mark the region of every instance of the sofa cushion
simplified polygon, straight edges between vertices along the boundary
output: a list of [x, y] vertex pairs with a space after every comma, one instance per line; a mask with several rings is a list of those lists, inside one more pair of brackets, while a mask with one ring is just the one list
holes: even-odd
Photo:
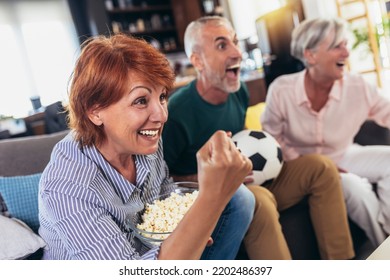
[[4, 200], [0, 192], [0, 215], [4, 216], [9, 217], [9, 214], [8, 209]]
[[54, 145], [67, 135], [68, 130], [46, 135], [41, 135], [0, 140], [0, 176], [4, 176], [11, 177], [9, 176], [28, 175], [38, 173], [43, 171], [50, 159], [50, 156]]
[[265, 102], [261, 102], [257, 104], [252, 106], [249, 106], [246, 113], [245, 124], [245, 128], [249, 129], [258, 130], [262, 130], [262, 126], [260, 120], [260, 118], [265, 109]]
[[24, 259], [36, 252], [41, 248], [45, 247], [45, 243], [41, 237], [33, 232], [26, 224], [19, 220], [7, 217], [0, 215], [0, 260], [7, 260]]
[[388, 128], [380, 126], [373, 121], [371, 120], [367, 120], [361, 127], [359, 131], [356, 135], [353, 141], [361, 145], [390, 145], [390, 131]]
[[15, 218], [19, 219], [26, 223], [35, 233], [39, 229], [38, 206], [38, 190], [41, 173], [31, 175], [8, 177], [0, 177], [0, 193], [3, 197], [6, 205], [11, 216]]

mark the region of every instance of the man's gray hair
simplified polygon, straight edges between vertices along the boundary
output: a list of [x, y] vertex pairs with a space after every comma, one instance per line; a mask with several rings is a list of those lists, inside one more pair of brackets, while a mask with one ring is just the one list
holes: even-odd
[[347, 24], [344, 20], [337, 18], [332, 18], [328, 19], [324, 18], [314, 18], [316, 19], [305, 20], [298, 26], [293, 30], [292, 35], [292, 39], [291, 43], [290, 48], [291, 55], [300, 60], [306, 65], [308, 65], [304, 57], [304, 51], [308, 49], [309, 50], [315, 50], [316, 48], [331, 31], [334, 31], [335, 35], [331, 44], [328, 48], [332, 48], [338, 45], [341, 41], [345, 39], [347, 34]]
[[232, 26], [228, 19], [223, 17], [217, 16], [205, 16], [191, 22], [187, 27], [184, 36], [184, 41], [185, 51], [188, 58], [190, 58], [193, 52], [197, 50], [201, 47], [201, 39], [202, 35], [203, 27], [208, 24], [216, 26], [223, 25], [229, 25], [232, 29]]

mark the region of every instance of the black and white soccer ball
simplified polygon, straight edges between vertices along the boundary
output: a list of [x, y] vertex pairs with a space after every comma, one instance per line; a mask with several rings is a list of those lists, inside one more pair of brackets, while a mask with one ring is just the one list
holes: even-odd
[[266, 132], [253, 130], [244, 130], [235, 134], [232, 139], [239, 150], [252, 161], [253, 167], [253, 184], [258, 185], [265, 185], [270, 182], [278, 176], [282, 168], [283, 162], [282, 151], [280, 146], [273, 136]]

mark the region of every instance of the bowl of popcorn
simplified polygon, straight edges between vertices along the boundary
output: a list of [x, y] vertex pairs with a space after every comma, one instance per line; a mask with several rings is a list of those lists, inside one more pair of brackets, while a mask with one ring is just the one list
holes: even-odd
[[140, 212], [141, 222], [136, 225], [129, 223], [129, 228], [132, 229], [136, 237], [143, 241], [154, 244], [158, 244], [165, 240], [173, 231], [179, 223], [193, 203], [197, 197], [198, 193], [198, 184], [195, 182], [178, 182], [173, 183], [172, 190], [170, 193], [160, 196], [151, 203], [147, 203], [141, 213]]

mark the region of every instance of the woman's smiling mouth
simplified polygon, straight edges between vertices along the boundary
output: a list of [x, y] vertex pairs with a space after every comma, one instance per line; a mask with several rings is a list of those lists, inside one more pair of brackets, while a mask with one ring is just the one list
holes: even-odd
[[138, 133], [144, 136], [150, 137], [154, 137], [154, 136], [158, 135], [159, 130], [158, 129], [156, 130], [140, 130]]

